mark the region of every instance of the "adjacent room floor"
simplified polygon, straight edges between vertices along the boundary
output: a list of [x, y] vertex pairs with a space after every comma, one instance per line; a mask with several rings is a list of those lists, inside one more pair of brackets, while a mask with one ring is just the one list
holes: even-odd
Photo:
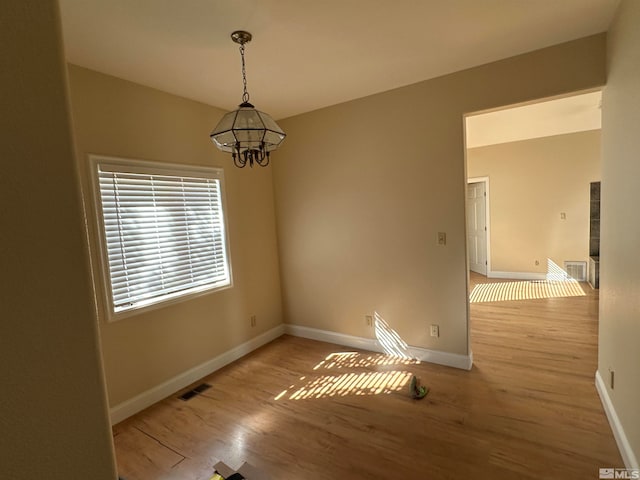
[[[174, 395], [114, 427], [114, 438], [120, 474], [128, 480], [159, 480], [170, 479], [209, 480], [217, 460], [236, 467], [246, 460], [268, 472], [274, 480], [316, 480], [332, 478], [369, 479], [381, 478], [424, 479], [570, 479], [597, 478], [600, 467], [624, 467], [594, 385], [597, 357], [597, 326], [598, 294], [585, 283], [568, 289], [513, 283], [504, 291], [520, 294], [484, 294], [471, 303], [473, 368], [470, 372], [288, 336], [284, 336], [203, 380], [212, 387], [185, 402]], [[410, 399], [407, 386], [413, 373], [431, 388], [427, 397], [421, 400]], [[472, 273], [471, 288], [489, 281]]]

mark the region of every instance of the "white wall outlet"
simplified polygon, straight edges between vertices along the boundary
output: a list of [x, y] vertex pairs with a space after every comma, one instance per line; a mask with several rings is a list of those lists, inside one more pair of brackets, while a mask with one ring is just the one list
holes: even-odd
[[437, 241], [437, 245], [446, 245], [446, 232], [438, 232]]
[[435, 337], [439, 337], [439, 326], [437, 325], [431, 325], [430, 328], [430, 336]]
[[366, 324], [368, 327], [372, 327], [373, 325], [373, 316], [369, 315], [365, 315], [365, 320]]
[[256, 315], [251, 315], [250, 320], [250, 325], [251, 327], [255, 327], [257, 323]]

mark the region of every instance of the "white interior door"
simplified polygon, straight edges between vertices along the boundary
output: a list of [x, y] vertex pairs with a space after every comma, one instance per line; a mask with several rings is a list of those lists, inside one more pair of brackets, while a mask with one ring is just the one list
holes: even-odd
[[467, 187], [467, 227], [468, 235], [467, 242], [470, 266], [470, 270], [485, 275], [487, 274], [487, 237], [486, 214], [486, 191], [484, 182], [479, 182], [475, 183], [469, 183]]

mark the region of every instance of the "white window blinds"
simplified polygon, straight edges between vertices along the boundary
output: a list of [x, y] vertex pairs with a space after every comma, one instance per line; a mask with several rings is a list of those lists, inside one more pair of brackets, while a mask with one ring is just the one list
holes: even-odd
[[210, 169], [210, 175], [201, 176], [192, 172], [170, 171], [164, 166], [161, 173], [153, 173], [153, 167], [127, 167], [98, 163], [98, 175], [104, 237], [104, 248], [108, 262], [113, 313], [117, 313], [212, 288], [230, 285], [230, 275], [227, 254], [222, 199], [222, 185], [217, 170]]

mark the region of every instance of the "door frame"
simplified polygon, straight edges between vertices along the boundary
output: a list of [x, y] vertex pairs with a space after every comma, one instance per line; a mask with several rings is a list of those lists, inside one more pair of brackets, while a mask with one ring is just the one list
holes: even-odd
[[[487, 265], [486, 274], [487, 278], [492, 278], [491, 259], [491, 244], [490, 240], [491, 236], [490, 221], [490, 182], [488, 176], [484, 176], [480, 177], [473, 177], [467, 178], [467, 185], [471, 183], [485, 183], [485, 209], [486, 231], [486, 257]], [[464, 239], [467, 244], [469, 239]], [[468, 243], [466, 246], [468, 252]], [[466, 192], [465, 197], [466, 199]]]

